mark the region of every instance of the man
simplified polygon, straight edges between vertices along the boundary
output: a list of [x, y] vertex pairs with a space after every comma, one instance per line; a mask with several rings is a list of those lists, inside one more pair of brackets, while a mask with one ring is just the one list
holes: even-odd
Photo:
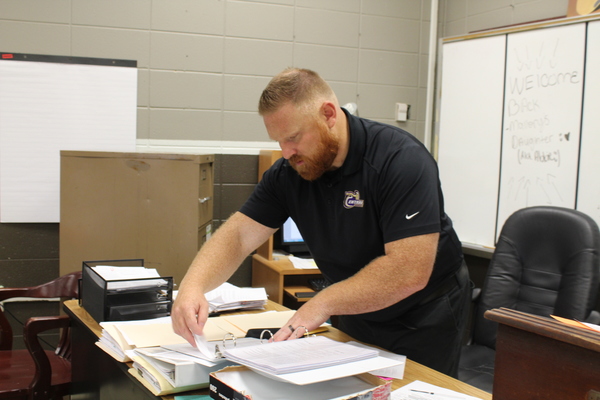
[[273, 234], [289, 216], [293, 218], [322, 273], [332, 284], [303, 305], [274, 337], [276, 341], [296, 338], [297, 334], [317, 327], [334, 315], [339, 316], [339, 328], [358, 340], [380, 346], [455, 377], [469, 298], [468, 273], [464, 264], [460, 243], [444, 210], [436, 163], [430, 154], [418, 140], [400, 129], [355, 117], [340, 108], [337, 98], [327, 83], [313, 71], [301, 69], [287, 69], [272, 79], [261, 96], [259, 106], [269, 137], [279, 143], [283, 156], [267, 171], [251, 196], [238, 212], [231, 216], [201, 249], [182, 282], [172, 313], [174, 331], [194, 344], [192, 333], [200, 335], [208, 314], [208, 305], [203, 294], [226, 281], [246, 257]]

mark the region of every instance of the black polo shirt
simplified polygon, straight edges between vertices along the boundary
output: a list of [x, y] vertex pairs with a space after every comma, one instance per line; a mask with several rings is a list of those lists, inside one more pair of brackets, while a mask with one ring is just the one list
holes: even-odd
[[322, 274], [334, 283], [354, 274], [374, 259], [383, 255], [385, 243], [408, 237], [439, 232], [440, 238], [435, 267], [428, 287], [395, 305], [383, 310], [365, 315], [368, 319], [384, 320], [399, 314], [411, 307], [434, 290], [442, 280], [454, 274], [462, 262], [461, 245], [444, 210], [443, 199], [436, 162], [426, 148], [415, 137], [398, 128], [346, 114], [350, 130], [350, 139], [348, 155], [341, 168], [327, 173], [313, 182], [302, 179], [284, 158], [280, 159], [268, 170], [240, 211], [261, 224], [274, 228], [279, 228], [290, 215], [294, 219]]

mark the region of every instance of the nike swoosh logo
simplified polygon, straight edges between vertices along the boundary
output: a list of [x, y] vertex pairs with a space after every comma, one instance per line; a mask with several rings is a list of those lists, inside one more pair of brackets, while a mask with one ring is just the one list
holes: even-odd
[[408, 215], [407, 213], [406, 218], [408, 220], [410, 220], [411, 219], [420, 213], [420, 211], [419, 211], [411, 215]]

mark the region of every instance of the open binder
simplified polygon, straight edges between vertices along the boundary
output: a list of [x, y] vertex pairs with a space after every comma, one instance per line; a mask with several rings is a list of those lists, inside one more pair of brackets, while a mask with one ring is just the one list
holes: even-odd
[[403, 375], [406, 357], [359, 344], [338, 342], [323, 336], [311, 336], [301, 339], [265, 343], [237, 348], [225, 348], [222, 356], [229, 360], [247, 367], [258, 373], [274, 380], [301, 385], [312, 384], [384, 369], [400, 368]]
[[248, 338], [237, 339], [229, 335], [219, 342], [208, 342], [208, 351], [202, 351], [187, 343], [162, 346], [165, 348], [207, 360], [213, 361], [224, 360], [245, 366], [260, 374], [275, 380], [299, 385], [303, 385], [370, 372], [385, 376], [402, 379], [406, 357], [354, 342], [342, 343], [322, 336], [308, 335], [301, 339], [268, 343], [268, 335], [262, 339]]

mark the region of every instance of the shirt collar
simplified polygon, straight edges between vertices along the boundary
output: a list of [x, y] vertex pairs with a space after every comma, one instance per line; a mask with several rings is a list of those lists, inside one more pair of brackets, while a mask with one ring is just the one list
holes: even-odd
[[360, 118], [353, 116], [346, 110], [342, 108], [347, 118], [349, 133], [349, 145], [348, 152], [341, 169], [343, 175], [349, 175], [358, 171], [362, 164], [362, 160], [364, 156], [366, 145], [366, 132]]

